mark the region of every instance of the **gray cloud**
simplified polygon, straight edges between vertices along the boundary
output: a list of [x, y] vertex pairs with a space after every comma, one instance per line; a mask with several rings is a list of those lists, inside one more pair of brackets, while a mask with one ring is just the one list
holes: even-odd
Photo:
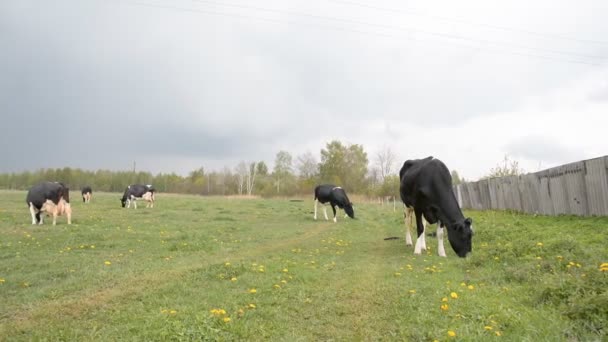
[[585, 155], [583, 151], [576, 150], [567, 146], [570, 143], [566, 137], [563, 142], [558, 141], [553, 139], [539, 136], [528, 136], [513, 142], [512, 142], [505, 147], [509, 154], [516, 158], [524, 158], [532, 161], [548, 163], [550, 164], [557, 163], [564, 163], [581, 159], [584, 159]]
[[[271, 161], [278, 149], [303, 150], [315, 145], [320, 149], [329, 138], [338, 137], [373, 149], [408, 134], [390, 127], [390, 122], [405, 123], [419, 127], [449, 127], [494, 113], [516, 111], [530, 94], [546, 92], [585, 73], [589, 67], [511, 55], [500, 52], [485, 52], [481, 49], [450, 45], [455, 42], [418, 33], [419, 42], [407, 39], [410, 35], [399, 31], [341, 23], [331, 23], [277, 13], [265, 14], [250, 10], [231, 10], [234, 15], [271, 18], [279, 23], [227, 16], [218, 16], [133, 5], [122, 1], [55, 1], [51, 4], [34, 0], [0, 3], [0, 75], [0, 107], [3, 129], [0, 139], [0, 171], [63, 166], [119, 168], [138, 158], [162, 161], [178, 158], [214, 160], [219, 164], [241, 159]], [[479, 28], [427, 21], [424, 17], [405, 18], [351, 7], [335, 7], [320, 1], [298, 11], [404, 26], [404, 22], [432, 31], [445, 31], [485, 39], [522, 41], [522, 37], [506, 32], [480, 32]], [[585, 36], [605, 36], [608, 26], [601, 17], [591, 21], [597, 26], [545, 19], [540, 7], [529, 24], [531, 30], [550, 30], [566, 26]], [[519, 25], [516, 5], [509, 5], [508, 18], [498, 10], [463, 13], [474, 21], [507, 20], [505, 25]], [[385, 127], [384, 135], [357, 141], [374, 124]], [[297, 2], [270, 1], [262, 7], [276, 8], [305, 6]], [[516, 153], [538, 155], [543, 153], [516, 144], [511, 147]], [[601, 53], [595, 45], [586, 44], [574, 49], [590, 53]], [[62, 153], [48, 153], [44, 148], [54, 145], [69, 147]], [[170, 3], [187, 8], [206, 8], [189, 1]], [[480, 3], [473, 1], [456, 10], [463, 11]], [[175, 171], [184, 172], [187, 165], [175, 165]], [[528, 36], [523, 44], [539, 45]], [[345, 31], [327, 29], [327, 25], [343, 27]], [[573, 8], [554, 8], [572, 14]]]

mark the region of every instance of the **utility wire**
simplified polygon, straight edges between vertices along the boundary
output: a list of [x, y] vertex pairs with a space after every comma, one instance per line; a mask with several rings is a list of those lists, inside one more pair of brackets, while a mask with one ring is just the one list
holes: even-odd
[[357, 20], [318, 15], [287, 10], [272, 9], [255, 6], [227, 3], [210, 0], [189, 0], [197, 3], [210, 4], [218, 6], [228, 7], [274, 13], [306, 17], [328, 21], [332, 21], [369, 26], [393, 30], [421, 33], [433, 36], [450, 39], [467, 41], [481, 44], [512, 47], [521, 49], [534, 50], [542, 52], [589, 59], [608, 59], [604, 56], [589, 55], [557, 50], [536, 47], [506, 42], [499, 42], [483, 39], [472, 38], [460, 35], [440, 32], [429, 31], [411, 27], [402, 27], [391, 25], [366, 22]]
[[608, 41], [604, 41], [578, 38], [563, 35], [541, 32], [537, 32], [529, 30], [490, 24], [478, 22], [472, 22], [461, 18], [440, 16], [427, 13], [422, 10], [413, 8], [403, 9], [390, 8], [371, 5], [345, 0], [324, 0], [326, 1], [345, 5], [349, 5], [386, 12], [400, 13], [412, 15], [420, 15], [446, 22], [452, 22], [488, 28], [491, 29], [512, 32], [522, 33], [547, 39], [564, 40], [591, 44], [604, 45], [608, 45]]
[[[177, 11], [183, 12], [196, 13], [218, 16], [255, 20], [264, 22], [293, 25], [294, 22], [275, 19], [257, 17], [239, 14], [222, 12], [200, 9], [187, 8], [165, 5], [153, 4], [135, 1], [119, 0], [115, 0], [119, 3], [136, 6]], [[542, 55], [524, 52], [519, 52], [487, 48], [489, 47], [467, 45], [446, 41], [442, 41], [441, 43], [488, 52], [513, 55], [518, 56], [530, 57], [574, 64], [579, 64], [595, 66], [602, 65], [599, 63], [590, 61], [573, 59], [567, 59], [559, 57]], [[315, 28], [327, 29], [339, 31], [366, 35], [370, 35], [396, 39], [400, 40], [405, 39], [423, 43], [430, 43], [427, 41], [408, 36], [400, 36], [378, 32], [373, 32], [334, 26], [314, 24], [310, 24], [298, 22], [299, 25]]]

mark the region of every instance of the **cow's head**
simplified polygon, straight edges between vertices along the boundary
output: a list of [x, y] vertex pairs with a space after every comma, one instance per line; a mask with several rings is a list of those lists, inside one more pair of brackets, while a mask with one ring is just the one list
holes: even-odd
[[128, 197], [124, 196], [120, 198], [122, 207], [124, 208], [126, 206], [127, 198]]
[[456, 223], [452, 225], [447, 227], [448, 239], [455, 253], [460, 257], [466, 257], [466, 255], [472, 251], [472, 238], [473, 234], [472, 223], [472, 219], [467, 217], [464, 221]]
[[345, 205], [343, 209], [348, 216], [353, 219], [355, 218], [354, 207], [353, 209], [353, 204], [354, 203], [350, 202], [349, 203]]

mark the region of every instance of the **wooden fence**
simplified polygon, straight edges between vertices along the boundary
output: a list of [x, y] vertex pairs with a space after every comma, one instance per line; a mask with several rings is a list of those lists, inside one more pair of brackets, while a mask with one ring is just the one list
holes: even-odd
[[569, 214], [583, 216], [589, 216], [593, 215], [602, 216], [608, 215], [608, 179], [607, 174], [608, 156], [576, 162], [537, 172], [523, 175], [487, 179], [458, 185], [454, 189], [457, 198], [462, 208], [481, 210], [493, 209], [498, 210], [513, 210], [528, 213], [534, 213], [549, 215]]

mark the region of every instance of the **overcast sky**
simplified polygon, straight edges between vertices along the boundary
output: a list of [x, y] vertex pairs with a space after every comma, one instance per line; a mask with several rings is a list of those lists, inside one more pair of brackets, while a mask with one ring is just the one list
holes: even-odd
[[6, 0], [0, 3], [0, 172], [66, 166], [90, 169], [130, 169], [134, 160], [141, 171], [185, 173], [201, 166], [211, 170], [234, 166], [241, 160], [263, 160], [272, 166], [276, 152], [286, 150], [296, 155], [309, 151], [316, 155], [332, 139], [364, 145], [372, 164], [376, 153], [387, 145], [397, 154], [399, 166], [406, 159], [435, 156], [469, 180], [483, 176], [507, 154], [528, 171], [608, 154], [608, 3], [604, 1], [494, 1], [284, 0], [172, 0]]

